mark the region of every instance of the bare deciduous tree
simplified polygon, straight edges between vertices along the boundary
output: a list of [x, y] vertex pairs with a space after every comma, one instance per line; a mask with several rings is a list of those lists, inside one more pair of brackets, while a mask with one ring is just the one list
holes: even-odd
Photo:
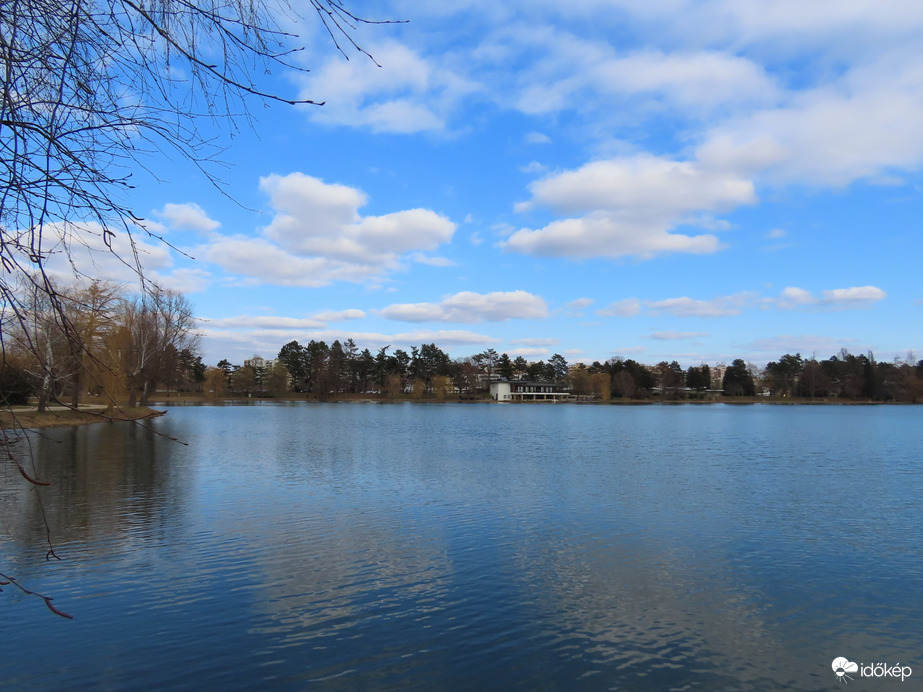
[[128, 394], [128, 406], [134, 406], [138, 403], [145, 407], [156, 384], [164, 379], [165, 358], [184, 349], [196, 351], [198, 338], [192, 304], [178, 291], [156, 289], [121, 301], [118, 311], [119, 315], [118, 323], [106, 343], [106, 364], [123, 382]]
[[[142, 295], [140, 320], [161, 319], [164, 294], [145, 280], [136, 236], [150, 234], [127, 200], [133, 173], [144, 167], [146, 154], [166, 151], [189, 160], [217, 185], [210, 164], [220, 148], [199, 126], [220, 119], [232, 132], [251, 98], [289, 103], [315, 103], [286, 98], [261, 87], [256, 77], [275, 68], [303, 69], [292, 63], [298, 39], [285, 30], [293, 8], [270, 0], [4, 0], [0, 2], [0, 322], [0, 366], [6, 367], [12, 332], [36, 335], [22, 344], [40, 369], [43, 396], [55, 398], [55, 381], [64, 366], [86, 369], [96, 337], [85, 338], [85, 326], [55, 286], [53, 265], [69, 265], [77, 279], [84, 269], [73, 259], [80, 246], [110, 252], [137, 274]], [[315, 12], [339, 50], [363, 50], [351, 39], [357, 23], [370, 23], [350, 13], [339, 0], [310, 0], [304, 6]], [[127, 389], [145, 394], [151, 379], [143, 356]], [[163, 339], [162, 320], [157, 327], [139, 326], [132, 339]], [[9, 458], [28, 480], [29, 474], [10, 452], [10, 434], [0, 429], [0, 442]]]
[[[269, 0], [237, 0], [194, 2], [181, 0], [6, 0], [0, 4], [0, 147], [0, 300], [13, 314], [25, 310], [18, 285], [31, 282], [35, 290], [48, 296], [51, 309], [57, 312], [66, 338], [75, 336], [49, 276], [49, 263], [67, 260], [77, 275], [83, 270], [72, 259], [78, 246], [113, 251], [137, 273], [143, 289], [147, 289], [135, 239], [138, 234], [150, 235], [126, 198], [134, 172], [145, 165], [144, 156], [155, 151], [177, 153], [196, 164], [216, 184], [209, 164], [218, 151], [216, 142], [200, 130], [200, 122], [222, 120], [232, 132], [251, 98], [295, 104], [316, 102], [285, 98], [261, 87], [255, 77], [273, 67], [303, 69], [291, 63], [297, 39], [283, 28], [292, 8]], [[367, 22], [350, 13], [339, 0], [310, 0], [310, 4], [339, 49], [343, 42], [364, 53], [350, 38], [357, 22]]]

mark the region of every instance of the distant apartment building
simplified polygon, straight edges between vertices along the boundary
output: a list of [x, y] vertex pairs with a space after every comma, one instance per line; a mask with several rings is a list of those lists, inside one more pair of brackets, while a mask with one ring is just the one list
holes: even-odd
[[276, 362], [276, 359], [265, 359], [255, 354], [251, 359], [244, 360], [244, 367], [250, 366], [256, 371], [262, 371], [267, 372], [272, 370]]

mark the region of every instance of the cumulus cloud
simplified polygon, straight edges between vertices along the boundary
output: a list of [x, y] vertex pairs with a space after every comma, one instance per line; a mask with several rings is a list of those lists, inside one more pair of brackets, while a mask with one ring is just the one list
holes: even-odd
[[611, 93], [636, 95], [647, 93], [656, 94], [686, 108], [709, 109], [731, 103], [745, 101], [761, 103], [771, 102], [777, 97], [778, 88], [762, 67], [744, 57], [713, 51], [690, 51], [666, 53], [655, 49], [602, 60], [587, 77], [595, 82], [598, 88]]
[[531, 184], [533, 200], [525, 206], [545, 205], [567, 214], [601, 210], [628, 215], [656, 204], [662, 205], [670, 210], [671, 215], [705, 209], [718, 210], [756, 202], [753, 183], [741, 177], [703, 168], [690, 161], [680, 161], [648, 154], [631, 156], [588, 163], [578, 169], [557, 174]]
[[395, 304], [382, 309], [379, 314], [388, 319], [415, 322], [449, 322], [472, 323], [484, 321], [505, 321], [509, 319], [524, 319], [545, 318], [548, 313], [547, 306], [543, 298], [521, 290], [509, 292], [497, 292], [482, 294], [466, 291], [448, 297], [438, 303]]
[[873, 286], [864, 286], [860, 287], [856, 287], [826, 290], [822, 291], [822, 302], [827, 304], [848, 305], [862, 305], [877, 302], [882, 300], [886, 297], [886, 293], [880, 288]]
[[366, 203], [366, 196], [358, 190], [340, 184], [329, 184], [302, 173], [293, 173], [285, 176], [271, 175], [261, 179], [260, 188], [269, 194], [276, 215], [264, 231], [265, 236], [294, 254], [325, 257], [334, 260], [367, 264], [386, 265], [399, 255], [412, 250], [430, 250], [451, 239], [456, 225], [428, 209], [414, 209], [378, 216], [361, 217], [357, 210]]
[[219, 222], [210, 218], [204, 210], [198, 204], [189, 202], [180, 204], [174, 203], [166, 203], [163, 208], [154, 212], [157, 216], [165, 221], [171, 228], [179, 230], [190, 230], [205, 233], [215, 230], [221, 226]]
[[[704, 117], [716, 110], [735, 105], [763, 104], [778, 98], [779, 87], [762, 66], [753, 60], [734, 51], [704, 50], [699, 47], [676, 48], [674, 41], [660, 41], [673, 45], [666, 51], [649, 45], [639, 49], [585, 37], [580, 30], [571, 30], [566, 21], [555, 21], [546, 16], [544, 23], [522, 21], [508, 24], [486, 40], [504, 44], [506, 52], [494, 52], [498, 61], [512, 62], [511, 53], [521, 59], [521, 67], [515, 71], [515, 77], [496, 85], [498, 100], [527, 114], [549, 114], [571, 109], [604, 117], [618, 112], [621, 106], [634, 112], [672, 107], [684, 111], [684, 117]], [[612, 15], [611, 7], [599, 8], [594, 23]]]
[[167, 244], [147, 240], [144, 232], [137, 228], [131, 236], [125, 231], [114, 232], [105, 242], [103, 227], [95, 222], [73, 224], [67, 223], [46, 224], [43, 229], [43, 241], [47, 254], [45, 267], [48, 272], [66, 281], [84, 277], [128, 284], [137, 284], [141, 271], [147, 279], [162, 287], [189, 293], [204, 290], [210, 282], [210, 273], [202, 268], [176, 267], [173, 254]]
[[874, 63], [853, 66], [836, 82], [793, 94], [786, 104], [753, 112], [719, 124], [709, 131], [697, 151], [698, 160], [704, 164], [751, 175], [759, 175], [776, 184], [802, 183], [840, 187], [858, 179], [875, 180], [893, 170], [905, 171], [916, 170], [923, 159], [923, 133], [917, 125], [923, 111], [923, 66], [900, 55], [883, 57]]
[[280, 285], [318, 287], [337, 281], [357, 282], [379, 278], [385, 273], [399, 268], [402, 257], [409, 253], [431, 251], [452, 239], [456, 225], [446, 218], [426, 209], [412, 209], [376, 216], [362, 216], [358, 211], [368, 200], [360, 190], [343, 185], [326, 183], [317, 178], [298, 172], [284, 176], [272, 175], [260, 179], [260, 188], [269, 195], [275, 214], [260, 237], [212, 235], [208, 244], [200, 249], [204, 257], [233, 273]]
[[507, 250], [528, 254], [581, 257], [610, 257], [635, 256], [645, 259], [668, 253], [712, 253], [720, 248], [719, 240], [714, 234], [686, 235], [675, 231], [676, 225], [693, 222], [703, 213], [719, 212], [756, 201], [753, 182], [740, 176], [702, 167], [693, 162], [641, 154], [589, 163], [577, 169], [557, 174], [531, 184], [532, 200], [517, 206], [518, 211], [527, 211], [537, 206], [547, 206], [560, 213], [583, 216], [555, 221], [540, 229], [522, 229], [514, 233], [502, 244]]
[[216, 238], [211, 244], [201, 249], [202, 256], [209, 261], [219, 265], [226, 271], [262, 282], [286, 286], [317, 287], [324, 286], [336, 281], [359, 282], [377, 277], [385, 267], [332, 260], [322, 257], [305, 258], [297, 256], [263, 238], [255, 238], [242, 236]]
[[[755, 186], [809, 185], [841, 188], [855, 181], [900, 183], [904, 172], [917, 172], [923, 162], [923, 63], [916, 59], [923, 14], [918, 4], [900, 0], [883, 13], [875, 4], [820, 0], [804, 10], [796, 0], [778, 2], [681, 2], [682, 11], [620, 2], [620, 13], [609, 13], [596, 1], [577, 3], [600, 23], [625, 12], [632, 20], [632, 36], [645, 47], [637, 49], [584, 38], [566, 19], [584, 14], [570, 3], [567, 15], [550, 19], [556, 8], [546, 2], [528, 18], [509, 23], [486, 38], [499, 62], [524, 64], [508, 82], [492, 84], [498, 101], [529, 114], [572, 112], [593, 135], [657, 118], [676, 123], [685, 147], [682, 157], [700, 181], [729, 181], [751, 192], [730, 196], [717, 206], [709, 194], [690, 193], [691, 206], [674, 207], [674, 182], [664, 175], [651, 196], [629, 186], [610, 186], [600, 164], [588, 164], [582, 180], [575, 170], [548, 178], [548, 195], [537, 183], [521, 211], [546, 203], [575, 218], [558, 219], [544, 226], [523, 228], [504, 245], [509, 251], [554, 256], [611, 256], [649, 257], [665, 253], [714, 252], [719, 246], [714, 236], [680, 235], [676, 228], [692, 216], [730, 210], [756, 201]], [[617, 197], [620, 188], [631, 192], [629, 202], [617, 202], [618, 213], [598, 199], [597, 186]], [[589, 173], [602, 173], [595, 182]]]
[[310, 117], [317, 122], [369, 128], [373, 131], [403, 134], [444, 130], [447, 126], [447, 117], [462, 98], [479, 88], [475, 83], [423, 56], [418, 51], [394, 41], [368, 48], [385, 70], [368, 60], [343, 61], [340, 55], [333, 55], [317, 69], [303, 77], [302, 98], [320, 98], [326, 101], [325, 107], [308, 110]]
[[875, 286], [854, 287], [823, 290], [818, 296], [805, 289], [794, 287], [786, 287], [782, 292], [776, 303], [780, 308], [787, 309], [809, 307], [835, 309], [866, 308], [886, 298], [886, 292]]

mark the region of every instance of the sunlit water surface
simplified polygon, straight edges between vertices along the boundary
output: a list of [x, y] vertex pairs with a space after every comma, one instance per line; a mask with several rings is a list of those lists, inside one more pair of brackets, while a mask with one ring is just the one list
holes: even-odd
[[[453, 690], [829, 690], [838, 683], [830, 664], [834, 658], [913, 665], [916, 675], [899, 689], [923, 682], [923, 407], [777, 406], [382, 405], [298, 404], [174, 408], [151, 425], [158, 434], [126, 423], [55, 429], [32, 438], [37, 475], [54, 483], [37, 498], [8, 463], [0, 472], [0, 568], [76, 617], [68, 622], [10, 586], [0, 594], [0, 687], [4, 690], [106, 689]], [[47, 561], [43, 511], [60, 561]]]

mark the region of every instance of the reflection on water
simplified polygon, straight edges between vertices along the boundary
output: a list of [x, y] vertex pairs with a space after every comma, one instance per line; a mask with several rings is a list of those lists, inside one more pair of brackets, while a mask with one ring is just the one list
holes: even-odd
[[[25, 651], [44, 651], [41, 668], [6, 647], [0, 650], [0, 677], [6, 689], [106, 688], [237, 689], [587, 689], [827, 689], [836, 682], [829, 663], [837, 656], [917, 665], [920, 672], [921, 517], [923, 409], [906, 407], [646, 407], [282, 404], [273, 406], [176, 408], [153, 426], [187, 443], [180, 445], [143, 428], [119, 424], [55, 430], [34, 438], [38, 475], [55, 481], [40, 497], [7, 469], [0, 474], [1, 565], [78, 617], [69, 623], [53, 617], [38, 602], [7, 590], [1, 595], [4, 627]], [[43, 510], [63, 561], [45, 563]]]

